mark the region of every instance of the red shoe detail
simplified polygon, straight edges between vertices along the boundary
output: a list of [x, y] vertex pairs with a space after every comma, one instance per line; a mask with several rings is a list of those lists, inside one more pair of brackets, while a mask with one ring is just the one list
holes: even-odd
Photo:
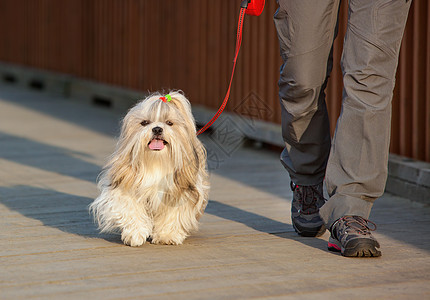
[[328, 249], [332, 251], [341, 251], [341, 248], [337, 245], [333, 243], [328, 242]]

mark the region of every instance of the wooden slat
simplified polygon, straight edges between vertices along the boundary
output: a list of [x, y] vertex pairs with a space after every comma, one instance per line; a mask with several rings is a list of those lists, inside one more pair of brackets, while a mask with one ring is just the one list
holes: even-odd
[[[378, 230], [373, 233], [381, 245], [383, 256], [379, 259], [348, 259], [327, 250], [328, 231], [319, 238], [298, 237], [292, 226], [290, 213], [292, 193], [288, 186], [288, 175], [280, 163], [278, 154], [263, 149], [239, 148], [210, 175], [211, 188], [209, 204], [202, 218], [199, 231], [192, 234], [181, 246], [145, 245], [135, 248], [123, 245], [118, 234], [100, 234], [88, 211], [88, 206], [98, 194], [95, 179], [115, 146], [116, 140], [111, 134], [118, 126], [119, 114], [93, 107], [61, 97], [3, 86], [0, 90], [0, 250], [0, 299], [197, 299], [337, 299], [428, 299], [430, 292], [430, 238], [428, 231], [430, 224], [430, 206], [387, 194], [376, 201], [372, 211], [372, 220], [378, 224]], [[202, 135], [203, 142], [208, 142], [208, 135]]]

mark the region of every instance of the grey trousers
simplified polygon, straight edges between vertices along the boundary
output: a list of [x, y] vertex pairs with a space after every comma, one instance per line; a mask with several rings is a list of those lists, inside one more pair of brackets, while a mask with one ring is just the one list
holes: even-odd
[[334, 139], [330, 138], [329, 123], [325, 101], [325, 89], [332, 67], [332, 46], [337, 33], [337, 25], [340, 0], [278, 0], [279, 7], [274, 16], [274, 20], [278, 35], [283, 63], [280, 73], [279, 92], [282, 114], [282, 133], [286, 146], [281, 155], [281, 162], [288, 171], [293, 182], [299, 185], [313, 185], [321, 183], [325, 179], [330, 198], [319, 211], [328, 228], [339, 218], [346, 215], [357, 215], [368, 218], [374, 201], [383, 194], [386, 182], [391, 122], [391, 103], [401, 42], [411, 1], [405, 0], [349, 0], [348, 24], [341, 63], [344, 85], [341, 114], [338, 120]]

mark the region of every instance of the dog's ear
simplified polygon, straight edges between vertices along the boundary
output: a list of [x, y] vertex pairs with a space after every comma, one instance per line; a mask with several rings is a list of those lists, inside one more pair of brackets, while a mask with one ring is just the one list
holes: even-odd
[[[206, 151], [204, 147], [200, 141], [196, 137], [192, 142], [192, 150], [186, 156], [184, 152], [183, 160], [184, 162], [183, 167], [175, 171], [174, 178], [174, 188], [177, 192], [181, 192], [186, 194], [188, 199], [192, 201], [196, 205], [202, 205], [197, 203], [202, 202], [201, 195], [201, 180], [207, 177], [206, 162]], [[205, 209], [200, 207], [201, 213]]]
[[117, 161], [115, 161], [115, 163], [114, 161], [108, 170], [107, 169], [107, 173], [110, 183], [110, 187], [113, 189], [117, 188], [120, 186], [124, 189], [131, 189], [133, 184], [134, 184], [134, 175], [135, 173], [132, 168], [129, 164], [122, 164]]

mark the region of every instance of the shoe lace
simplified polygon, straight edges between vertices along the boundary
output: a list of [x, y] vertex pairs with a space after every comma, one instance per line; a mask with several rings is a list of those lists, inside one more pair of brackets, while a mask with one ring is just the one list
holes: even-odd
[[[355, 231], [356, 233], [364, 235], [370, 234], [370, 231], [374, 231], [378, 228], [377, 227], [375, 223], [369, 220], [359, 216], [346, 216], [340, 219], [345, 222], [346, 227], [350, 229]], [[373, 226], [369, 228], [369, 224]]]
[[313, 214], [319, 211], [319, 207], [317, 205], [317, 200], [322, 199], [325, 201], [323, 194], [318, 190], [317, 185], [311, 186], [301, 186], [294, 184], [292, 181], [290, 184], [292, 190], [298, 194], [298, 201], [301, 205], [300, 213], [305, 214]]

